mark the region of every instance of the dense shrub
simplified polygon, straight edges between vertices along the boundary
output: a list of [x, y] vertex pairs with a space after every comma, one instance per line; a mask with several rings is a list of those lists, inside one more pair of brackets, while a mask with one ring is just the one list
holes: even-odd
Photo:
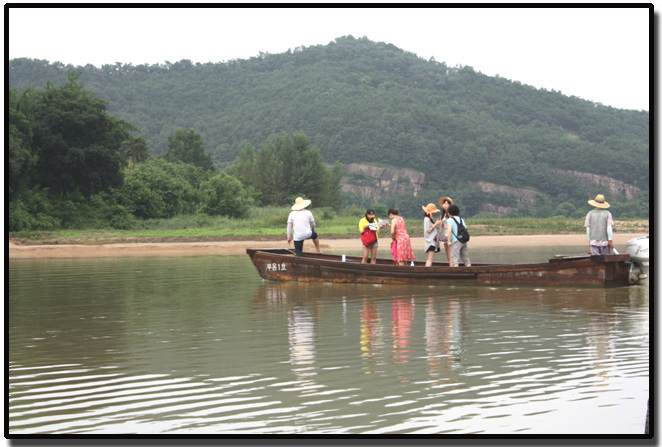
[[9, 231], [15, 231], [41, 229], [46, 230], [55, 230], [61, 228], [61, 220], [53, 216], [55, 205], [50, 202], [46, 191], [31, 190], [25, 193], [24, 196], [16, 198], [8, 203], [8, 227]]
[[225, 173], [220, 173], [207, 181], [201, 185], [201, 212], [210, 215], [222, 215], [239, 218], [247, 216], [250, 209], [255, 202], [239, 180]]

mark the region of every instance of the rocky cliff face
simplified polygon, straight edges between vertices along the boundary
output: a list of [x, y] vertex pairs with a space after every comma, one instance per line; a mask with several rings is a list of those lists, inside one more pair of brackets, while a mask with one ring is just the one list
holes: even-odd
[[[636, 197], [641, 190], [638, 188], [611, 178], [577, 171], [569, 171], [557, 169], [548, 169], [551, 174], [559, 176], [563, 175], [568, 176], [580, 186], [593, 188], [597, 186], [601, 188], [601, 193], [612, 199], [617, 198], [626, 198], [628, 199]], [[535, 208], [536, 204], [536, 195], [543, 193], [531, 190], [511, 187], [482, 181], [477, 182], [470, 182], [469, 186], [473, 188], [478, 189], [487, 194], [498, 192], [504, 193], [514, 197], [514, 202], [512, 207], [502, 206], [498, 206], [488, 203], [481, 204], [481, 211], [504, 215], [516, 208], [525, 205]], [[587, 196], [587, 200], [594, 198]]]
[[425, 187], [427, 183], [425, 174], [409, 169], [392, 169], [366, 164], [352, 163], [345, 166], [347, 175], [341, 182], [342, 191], [354, 193], [361, 197], [377, 202], [384, 197], [391, 197], [402, 194], [410, 194], [417, 196]]
[[507, 194], [514, 197], [513, 207], [497, 206], [490, 203], [485, 203], [481, 205], [481, 211], [484, 211], [501, 215], [504, 215], [516, 208], [517, 208], [525, 205], [535, 209], [537, 192], [531, 190], [501, 185], [483, 181], [477, 182], [469, 182], [468, 184], [471, 188], [478, 189], [487, 194], [498, 192]]
[[612, 178], [593, 174], [576, 171], [570, 171], [558, 169], [549, 169], [549, 172], [555, 175], [563, 175], [568, 176], [578, 183], [581, 187], [590, 187], [599, 186], [603, 195], [608, 198], [624, 198], [629, 199], [637, 197], [641, 190], [634, 186], [622, 182]]
[[[347, 175], [341, 180], [341, 187], [343, 191], [352, 193], [375, 202], [379, 202], [384, 198], [405, 194], [417, 196], [427, 185], [427, 179], [425, 174], [409, 169], [393, 169], [358, 163], [352, 163], [345, 166]], [[481, 211], [504, 215], [517, 208], [525, 206], [536, 208], [536, 195], [545, 193], [528, 189], [518, 188], [481, 181], [468, 183], [468, 187], [482, 191], [487, 195], [498, 192], [506, 194], [513, 197], [512, 206], [499, 206], [489, 203], [489, 198], [481, 206]], [[639, 194], [640, 189], [611, 178], [577, 171], [569, 171], [551, 168], [548, 172], [558, 176], [568, 176], [582, 187], [600, 187], [602, 194], [609, 198], [634, 198]]]

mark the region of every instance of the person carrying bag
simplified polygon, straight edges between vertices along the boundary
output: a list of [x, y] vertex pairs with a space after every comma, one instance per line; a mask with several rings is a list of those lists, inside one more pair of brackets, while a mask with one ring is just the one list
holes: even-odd
[[362, 263], [367, 263], [369, 262], [375, 264], [376, 262], [376, 255], [379, 244], [378, 240], [379, 226], [373, 209], [367, 209], [364, 217], [359, 222], [358, 227], [363, 248], [363, 254]]

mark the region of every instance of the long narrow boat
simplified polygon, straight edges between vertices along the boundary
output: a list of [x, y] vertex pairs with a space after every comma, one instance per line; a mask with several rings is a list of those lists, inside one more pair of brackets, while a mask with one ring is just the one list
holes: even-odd
[[470, 267], [461, 266], [452, 268], [446, 263], [435, 263], [427, 268], [423, 262], [415, 262], [413, 266], [394, 266], [391, 260], [378, 258], [376, 264], [361, 264], [361, 257], [329, 254], [304, 253], [301, 257], [296, 257], [291, 249], [246, 249], [248, 254], [261, 277], [268, 280], [333, 282], [342, 283], [407, 284], [496, 285], [584, 286], [603, 287], [628, 285], [628, 265], [630, 258], [629, 254], [608, 255], [560, 256], [541, 263], [515, 264], [474, 264]]

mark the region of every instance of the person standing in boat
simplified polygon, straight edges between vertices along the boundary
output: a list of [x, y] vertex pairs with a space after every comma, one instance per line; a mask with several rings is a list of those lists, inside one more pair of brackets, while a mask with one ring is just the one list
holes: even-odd
[[295, 201], [295, 203], [291, 208], [291, 212], [288, 217], [287, 224], [287, 241], [289, 245], [294, 239], [294, 244], [296, 256], [303, 256], [303, 245], [305, 240], [312, 239], [316, 249], [317, 253], [321, 253], [319, 238], [315, 230], [316, 223], [311, 211], [304, 209], [311, 204], [311, 200], [305, 200], [299, 196]]
[[399, 214], [399, 210], [391, 208], [393, 209], [389, 209], [389, 217], [391, 220], [391, 233], [392, 241], [391, 245], [394, 263], [400, 265], [406, 265], [406, 261], [414, 260], [415, 256], [412, 249], [410, 238], [407, 232], [404, 220]]
[[587, 236], [589, 240], [590, 255], [612, 254], [613, 246], [612, 236], [613, 228], [613, 218], [611, 212], [606, 210], [611, 206], [605, 200], [604, 195], [598, 194], [594, 200], [590, 200], [587, 202], [595, 208], [586, 215], [585, 226], [587, 229]]
[[359, 221], [358, 226], [363, 246], [363, 254], [362, 263], [367, 263], [370, 257], [370, 263], [376, 264], [376, 255], [379, 244], [379, 224], [375, 217], [375, 213], [373, 209], [367, 209], [364, 217]]
[[435, 253], [440, 251], [439, 244], [437, 237], [438, 233], [437, 228], [442, 222], [439, 217], [435, 222], [433, 214], [441, 212], [434, 203], [430, 203], [426, 206], [422, 206], [424, 213], [423, 221], [424, 227], [424, 234], [425, 246], [424, 251], [427, 253], [426, 266], [431, 266], [434, 260]]
[[451, 260], [450, 267], [458, 267], [460, 258], [462, 259], [464, 266], [469, 267], [472, 265], [468, 255], [468, 250], [467, 243], [460, 242], [456, 237], [458, 230], [458, 223], [461, 223], [466, 228], [465, 220], [459, 217], [460, 211], [459, 207], [455, 204], [448, 207], [449, 219], [447, 222], [447, 240], [446, 244], [451, 247]]
[[449, 264], [451, 263], [451, 247], [446, 244], [447, 239], [447, 235], [446, 231], [447, 227], [447, 222], [450, 217], [448, 211], [449, 206], [454, 205], [453, 200], [449, 197], [444, 196], [439, 199], [439, 203], [441, 207], [441, 223], [438, 232], [438, 239], [441, 246], [443, 246], [448, 260]]

